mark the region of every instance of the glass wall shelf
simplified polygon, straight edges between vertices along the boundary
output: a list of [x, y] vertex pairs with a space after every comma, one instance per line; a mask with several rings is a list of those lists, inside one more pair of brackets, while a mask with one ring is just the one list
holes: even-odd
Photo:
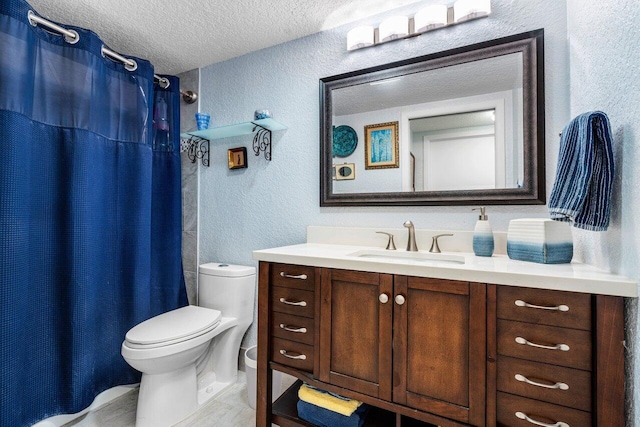
[[271, 118], [256, 120], [249, 122], [235, 124], [191, 132], [181, 134], [181, 138], [188, 138], [191, 136], [195, 136], [211, 140], [252, 134], [256, 125], [263, 128], [271, 131], [286, 130], [286, 126]]
[[[255, 155], [259, 156], [260, 152], [264, 152], [265, 159], [271, 161], [271, 135], [272, 131], [287, 130], [286, 126], [271, 118], [264, 119], [217, 127], [204, 130], [182, 133], [181, 138], [186, 141], [185, 147], [188, 151], [189, 146], [196, 146], [201, 147], [203, 140], [207, 142], [206, 154], [201, 149], [196, 150], [200, 154], [190, 158], [194, 163], [196, 158], [202, 158], [203, 165], [208, 166], [209, 161], [208, 142], [212, 140], [232, 137], [246, 135], [255, 133], [253, 140], [253, 150]], [[206, 162], [204, 156], [206, 155]]]

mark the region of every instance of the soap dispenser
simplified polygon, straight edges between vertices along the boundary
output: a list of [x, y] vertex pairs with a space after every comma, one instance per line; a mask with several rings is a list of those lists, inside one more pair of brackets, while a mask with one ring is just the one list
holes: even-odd
[[485, 207], [481, 207], [472, 210], [480, 210], [479, 220], [477, 222], [475, 226], [473, 240], [473, 249], [476, 256], [491, 257], [494, 251], [494, 236], [487, 216], [485, 213]]

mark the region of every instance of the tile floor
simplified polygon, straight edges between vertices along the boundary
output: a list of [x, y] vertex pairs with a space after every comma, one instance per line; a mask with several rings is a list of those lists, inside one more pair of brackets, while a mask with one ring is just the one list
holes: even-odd
[[[195, 413], [175, 426], [178, 427], [212, 427], [216, 426], [233, 427], [248, 427], [255, 426], [255, 411], [249, 407], [246, 390], [246, 374], [239, 370], [238, 382], [218, 396], [205, 404]], [[135, 427], [135, 417], [138, 389], [136, 389], [103, 406], [63, 426], [68, 427], [74, 426], [81, 427]], [[286, 390], [296, 379], [287, 375], [283, 375], [282, 384], [282, 391]]]

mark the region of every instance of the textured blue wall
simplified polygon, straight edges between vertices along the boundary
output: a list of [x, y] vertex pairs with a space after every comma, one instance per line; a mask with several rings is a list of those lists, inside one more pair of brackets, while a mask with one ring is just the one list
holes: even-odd
[[[203, 68], [201, 74], [202, 111], [210, 113], [215, 126], [251, 120], [255, 109], [269, 108], [276, 119], [287, 125], [289, 130], [273, 133], [273, 162], [251, 155], [251, 135], [212, 142], [211, 168], [200, 168], [200, 262], [221, 261], [252, 265], [251, 250], [305, 242], [306, 225], [367, 226], [399, 226], [409, 218], [420, 228], [472, 230], [477, 217], [468, 207], [419, 207], [319, 208], [319, 78], [541, 28], [545, 29], [546, 115], [547, 135], [547, 182], [552, 182], [558, 150], [558, 134], [569, 119], [569, 83], [566, 2], [554, 0], [524, 1], [520, 0], [493, 0], [493, 13], [490, 17], [432, 32], [418, 37], [351, 52], [346, 51], [346, 32], [357, 25], [367, 23], [377, 26], [384, 16], [379, 16], [347, 26], [323, 32]], [[488, 207], [488, 213], [494, 230], [506, 231], [510, 218], [547, 216], [546, 206]], [[227, 170], [227, 149], [239, 146], [249, 147], [249, 169]], [[251, 327], [245, 344], [255, 343], [255, 327]], [[398, 10], [410, 15], [420, 7], [415, 5]]]
[[[571, 88], [571, 116], [596, 109], [604, 110], [609, 116], [613, 130], [616, 171], [611, 225], [608, 231], [599, 233], [579, 231], [574, 234], [575, 246], [578, 255], [587, 262], [636, 279], [640, 279], [640, 229], [638, 216], [640, 212], [640, 199], [637, 194], [640, 183], [640, 85], [638, 71], [640, 67], [640, 3], [636, 0], [569, 0], [568, 5], [568, 23]], [[637, 353], [638, 339], [638, 299], [629, 299], [626, 304], [627, 378], [627, 426], [640, 426], [637, 404], [640, 400], [638, 385], [639, 362]]]

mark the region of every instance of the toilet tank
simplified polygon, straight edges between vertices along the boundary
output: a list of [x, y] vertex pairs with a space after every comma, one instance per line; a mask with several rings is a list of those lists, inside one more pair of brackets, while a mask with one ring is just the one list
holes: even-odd
[[221, 263], [208, 263], [199, 266], [198, 295], [198, 306], [215, 309], [222, 312], [223, 317], [235, 317], [241, 320], [253, 321], [253, 313], [256, 283], [256, 268], [251, 266], [245, 266]]

